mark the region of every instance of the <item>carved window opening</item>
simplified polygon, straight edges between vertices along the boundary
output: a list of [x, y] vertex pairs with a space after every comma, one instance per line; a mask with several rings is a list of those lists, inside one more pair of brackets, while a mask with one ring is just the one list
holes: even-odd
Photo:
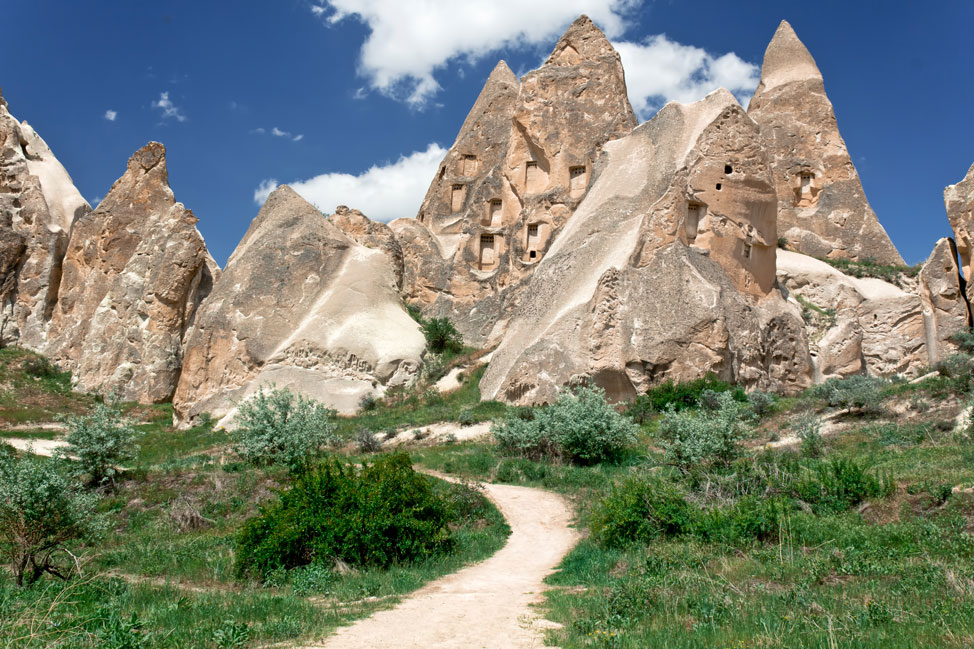
[[420, 211], [420, 212], [418, 215], [418, 221], [421, 223], [425, 222], [424, 221], [425, 216], [424, 212]]
[[745, 259], [751, 259], [752, 255], [752, 244], [746, 242], [743, 247], [743, 254]]
[[570, 196], [573, 198], [577, 198], [584, 194], [587, 186], [587, 172], [585, 166], [573, 166], [569, 168]]
[[726, 164], [724, 167], [724, 173], [726, 174], [730, 174], [733, 172], [733, 168], [730, 164]]
[[440, 180], [442, 180], [445, 174], [445, 170], [446, 170], [445, 166], [444, 166], [440, 168], [438, 176]]
[[485, 220], [485, 225], [492, 227], [498, 227], [502, 225], [502, 212], [503, 204], [500, 199], [493, 199], [489, 201], [487, 209], [487, 216]]
[[540, 167], [537, 161], [529, 160], [525, 166], [525, 183], [526, 193], [534, 194], [543, 192], [546, 188], [547, 182], [547, 174]]
[[716, 189], [717, 191], [721, 191], [722, 187], [722, 184], [720, 183], [716, 183]]
[[698, 233], [699, 226], [706, 213], [706, 206], [700, 203], [690, 202], [687, 205], [687, 213], [685, 221], [685, 231], [688, 243], [692, 244], [695, 240]]
[[480, 270], [489, 270], [496, 266], [497, 261], [495, 245], [495, 236], [492, 234], [480, 234], [479, 266]]
[[801, 171], [798, 175], [798, 182], [795, 191], [795, 207], [803, 207], [815, 205], [818, 197], [818, 189], [816, 186], [816, 179], [814, 173], [810, 171]]
[[467, 154], [462, 157], [461, 166], [461, 174], [465, 176], [472, 176], [476, 174], [478, 161], [476, 155]]
[[465, 186], [462, 184], [453, 184], [451, 192], [451, 208], [452, 212], [457, 212], [462, 209], [465, 197]]

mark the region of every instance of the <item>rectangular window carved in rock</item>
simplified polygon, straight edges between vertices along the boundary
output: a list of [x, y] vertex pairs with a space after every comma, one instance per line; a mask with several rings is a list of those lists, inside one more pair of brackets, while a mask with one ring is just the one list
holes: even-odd
[[752, 245], [746, 242], [743, 247], [743, 253], [745, 259], [751, 259], [752, 253]]
[[692, 244], [695, 240], [698, 233], [699, 225], [705, 214], [706, 207], [699, 203], [691, 203], [687, 203], [687, 214], [685, 222], [685, 231], [688, 243]]
[[587, 187], [587, 174], [585, 166], [573, 166], [569, 168], [570, 186], [570, 197], [577, 198], [583, 195]]
[[536, 259], [538, 256], [538, 251], [540, 247], [539, 224], [529, 224], [527, 228], [526, 244], [526, 248], [528, 252], [529, 259]]
[[479, 262], [480, 270], [489, 270], [496, 265], [496, 261], [495, 238], [493, 234], [482, 234], [480, 237], [480, 247]]
[[539, 166], [538, 161], [526, 161], [525, 174], [525, 181], [526, 193], [535, 194], [543, 192], [547, 187], [547, 173]]
[[467, 154], [462, 157], [461, 168], [461, 174], [464, 176], [473, 176], [476, 174], [478, 161], [476, 156]]
[[451, 212], [457, 212], [462, 209], [465, 197], [465, 186], [462, 184], [453, 184], [451, 192]]
[[804, 171], [799, 174], [798, 185], [795, 191], [795, 207], [806, 207], [815, 205], [818, 197], [818, 190], [815, 184], [815, 178], [813, 173]]
[[492, 227], [498, 227], [502, 225], [502, 201], [499, 199], [494, 199], [489, 202], [488, 207], [487, 224]]

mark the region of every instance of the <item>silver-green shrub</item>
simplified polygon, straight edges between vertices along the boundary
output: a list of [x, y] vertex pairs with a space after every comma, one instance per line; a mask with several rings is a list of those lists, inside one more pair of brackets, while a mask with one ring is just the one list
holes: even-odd
[[94, 538], [104, 531], [104, 521], [96, 512], [97, 496], [83, 491], [77, 481], [68, 476], [68, 468], [62, 460], [47, 460], [28, 455], [19, 458], [0, 452], [0, 556], [11, 568], [18, 585], [30, 585], [46, 573], [67, 579], [75, 563], [67, 545], [74, 541]]
[[70, 432], [65, 439], [68, 445], [61, 450], [62, 454], [77, 460], [79, 469], [86, 475], [89, 484], [96, 487], [114, 484], [116, 476], [120, 473], [122, 464], [134, 460], [138, 451], [137, 440], [141, 434], [126, 423], [116, 402], [111, 399], [105, 403], [97, 403], [87, 415], [64, 418]]
[[628, 418], [618, 413], [606, 401], [602, 388], [585, 386], [561, 394], [554, 404], [534, 411], [532, 420], [513, 413], [502, 423], [495, 422], [492, 431], [502, 451], [535, 459], [543, 457], [558, 457], [582, 464], [590, 464], [618, 459], [636, 439], [637, 426]]
[[229, 433], [236, 446], [236, 451], [246, 460], [258, 465], [279, 464], [286, 466], [293, 471], [303, 468], [319, 454], [324, 447], [337, 441], [335, 434], [336, 426], [332, 419], [334, 412], [315, 400], [295, 394], [288, 389], [272, 387], [267, 393], [262, 386], [252, 397], [237, 405], [238, 413], [234, 421], [236, 428]]
[[663, 439], [663, 446], [668, 461], [684, 470], [703, 463], [729, 463], [740, 455], [740, 442], [751, 430], [749, 407], [735, 400], [730, 392], [722, 392], [715, 395], [715, 408], [696, 411], [687, 410], [677, 411], [671, 407], [660, 419], [659, 431]]

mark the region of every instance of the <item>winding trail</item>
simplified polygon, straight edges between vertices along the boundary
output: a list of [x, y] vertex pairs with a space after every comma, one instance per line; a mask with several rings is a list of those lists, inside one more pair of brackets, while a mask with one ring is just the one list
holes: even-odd
[[531, 606], [541, 601], [545, 585], [543, 580], [579, 540], [578, 531], [568, 526], [573, 518], [572, 509], [562, 497], [544, 490], [506, 485], [484, 484], [486, 494], [504, 515], [512, 531], [505, 546], [489, 559], [432, 582], [414, 593], [395, 607], [338, 630], [321, 644], [307, 645], [305, 649], [536, 649], [544, 646], [542, 632], [545, 625]]

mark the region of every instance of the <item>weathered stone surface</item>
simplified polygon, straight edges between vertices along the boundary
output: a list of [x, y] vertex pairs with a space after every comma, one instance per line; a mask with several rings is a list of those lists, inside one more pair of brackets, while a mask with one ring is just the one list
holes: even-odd
[[381, 250], [387, 256], [395, 277], [397, 288], [402, 288], [403, 283], [404, 265], [403, 252], [394, 232], [386, 224], [373, 221], [358, 210], [351, 209], [341, 204], [328, 219], [354, 241], [366, 247]]
[[91, 210], [47, 145], [26, 122], [20, 123], [10, 115], [6, 103], [0, 95], [0, 344], [14, 343], [41, 352], [45, 351], [47, 330], [57, 296], [61, 275], [61, 264], [73, 221]]
[[789, 293], [790, 298], [803, 307], [807, 323], [807, 333], [812, 356], [815, 361], [817, 380], [863, 373], [880, 376], [913, 375], [932, 364], [931, 349], [927, 341], [936, 338], [933, 321], [924, 315], [924, 303], [918, 295], [876, 278], [857, 278], [848, 276], [826, 263], [802, 254], [779, 250], [777, 262], [778, 281]]
[[974, 165], [972, 165], [963, 180], [945, 188], [944, 193], [945, 206], [950, 224], [953, 230], [964, 278], [967, 282], [967, 297], [970, 302], [974, 296], [974, 270], [972, 270], [972, 255], [974, 255]]
[[957, 262], [957, 250], [953, 240], [949, 238], [943, 238], [938, 241], [929, 257], [923, 265], [918, 276], [918, 289], [924, 305], [924, 314], [928, 321], [927, 331], [928, 335], [927, 344], [930, 351], [930, 365], [934, 366], [945, 357], [956, 352], [956, 345], [949, 340], [953, 335], [968, 330], [971, 325], [971, 317], [969, 305], [964, 293], [964, 285]]
[[123, 399], [144, 402], [164, 402], [172, 397], [180, 371], [183, 335], [198, 304], [210, 289], [218, 269], [207, 252], [194, 215], [175, 199], [169, 187], [164, 145], [152, 141], [130, 158], [126, 172], [113, 186], [96, 210], [76, 220], [63, 263], [63, 275], [49, 333], [49, 356], [73, 373], [79, 388], [88, 391], [114, 391]]
[[480, 386], [483, 396], [524, 404], [551, 401], [562, 386], [579, 380], [600, 384], [613, 399], [624, 400], [660, 381], [691, 379], [712, 372], [746, 386], [790, 392], [810, 384], [812, 376], [804, 330], [797, 308], [787, 303], [775, 286], [775, 193], [770, 167], [758, 140], [758, 128], [727, 91], [719, 91], [692, 105], [672, 103], [627, 137], [605, 144], [590, 190], [536, 270], [528, 287], [518, 295], [505, 338], [494, 354]]
[[356, 243], [290, 188], [282, 185], [271, 194], [232, 255], [211, 294], [198, 311], [192, 331], [187, 334], [182, 375], [173, 402], [180, 424], [187, 425], [204, 412], [230, 422], [234, 404], [269, 382], [319, 399], [342, 412], [355, 411], [362, 395], [411, 381], [420, 367], [425, 340], [421, 330], [405, 311], [396, 288], [395, 274], [385, 252]]
[[748, 107], [748, 113], [760, 126], [763, 139], [772, 163], [778, 195], [778, 233], [788, 240], [790, 248], [815, 257], [872, 259], [881, 263], [903, 265], [903, 261], [867, 201], [859, 178], [838, 128], [832, 105], [825, 92], [823, 78], [811, 55], [786, 21], [782, 21], [765, 53], [761, 81]]
[[471, 344], [482, 345], [495, 341], [503, 334], [505, 309], [515, 288], [527, 281], [559, 231], [586, 194], [593, 175], [593, 165], [604, 143], [626, 135], [638, 124], [627, 97], [624, 74], [619, 56], [601, 31], [584, 15], [567, 30], [542, 68], [526, 74], [520, 85], [503, 61], [495, 68], [432, 184], [417, 220], [429, 227], [446, 270], [416, 277], [422, 289], [406, 285], [407, 295], [422, 301], [428, 315], [450, 317]]

